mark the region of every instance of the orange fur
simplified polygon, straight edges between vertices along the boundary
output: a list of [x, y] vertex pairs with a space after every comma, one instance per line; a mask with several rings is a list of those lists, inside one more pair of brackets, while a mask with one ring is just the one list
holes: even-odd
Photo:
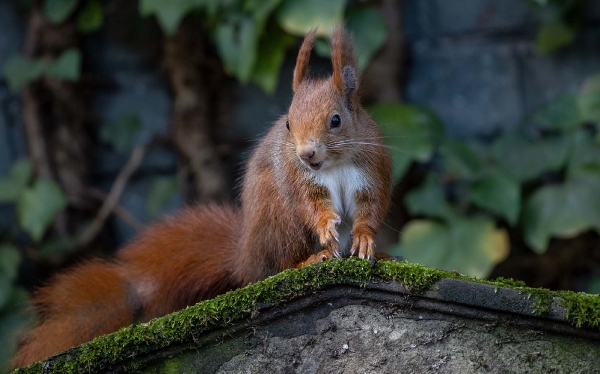
[[57, 275], [49, 285], [40, 289], [33, 299], [34, 307], [38, 313], [40, 324], [25, 336], [11, 364], [16, 367], [25, 366], [70, 347], [81, 344], [101, 335], [113, 332], [138, 320], [144, 321], [176, 311], [204, 299], [210, 298], [240, 286], [231, 278], [232, 260], [236, 255], [237, 238], [241, 219], [240, 212], [236, 208], [207, 205], [185, 210], [176, 216], [150, 226], [133, 242], [121, 250], [113, 261], [97, 260], [88, 261], [67, 272]]
[[306, 36], [299, 50], [294, 71], [293, 82], [293, 87], [294, 93], [303, 80], [307, 77], [309, 72], [308, 65], [312, 48], [316, 37], [316, 29], [309, 32]]
[[[358, 76], [350, 39], [340, 27], [334, 33], [332, 47], [333, 77], [312, 81], [308, 76], [308, 61], [315, 36], [314, 30], [306, 36], [299, 53], [293, 83], [295, 93], [288, 113], [277, 121], [254, 151], [247, 166], [242, 187], [241, 209], [211, 205], [191, 208], [150, 227], [137, 239], [120, 251], [113, 261], [97, 260], [89, 261], [55, 278], [50, 285], [39, 290], [33, 304], [40, 316], [40, 324], [28, 333], [12, 363], [16, 366], [23, 366], [139, 320], [146, 320], [169, 313], [235, 288], [255, 282], [286, 269], [330, 258], [343, 252], [338, 243], [338, 226], [340, 222], [350, 225], [353, 233], [350, 252], [364, 258], [374, 258], [374, 236], [382, 223], [389, 205], [391, 185], [391, 161], [383, 145], [381, 133], [363, 108], [358, 105]], [[334, 116], [339, 116], [340, 126], [332, 126]], [[352, 188], [342, 193], [338, 189]]]

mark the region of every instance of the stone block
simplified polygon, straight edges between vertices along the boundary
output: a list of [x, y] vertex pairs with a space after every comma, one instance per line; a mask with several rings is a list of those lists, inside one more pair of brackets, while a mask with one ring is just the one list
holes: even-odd
[[[113, 74], [118, 90], [102, 91], [97, 94], [93, 103], [93, 108], [99, 116], [101, 125], [117, 121], [124, 115], [136, 115], [140, 119], [142, 126], [133, 143], [138, 144], [148, 141], [156, 134], [164, 134], [168, 132], [171, 108], [172, 103], [165, 82], [152, 71], [120, 71]], [[117, 152], [107, 147], [100, 147], [98, 155], [99, 163], [99, 173], [105, 174], [116, 173], [126, 163], [129, 153]], [[163, 169], [175, 166], [175, 155], [154, 150], [146, 158], [142, 167]]]
[[577, 93], [583, 82], [589, 76], [600, 72], [600, 51], [598, 47], [600, 43], [600, 29], [588, 29], [580, 34], [574, 44], [564, 49], [551, 54], [540, 55], [534, 52], [532, 47], [519, 50], [519, 57], [522, 61], [523, 71], [524, 102], [526, 103], [526, 112], [530, 113], [538, 109], [543, 105], [550, 103], [563, 93]]
[[518, 62], [515, 57], [514, 46], [510, 43], [491, 43], [484, 39], [442, 40], [437, 42], [421, 41], [412, 44], [413, 61], [406, 92], [408, 101], [430, 107], [441, 117], [449, 135], [464, 138], [491, 134], [503, 129], [515, 127], [524, 115], [520, 89], [520, 79]]
[[476, 32], [491, 33], [506, 32], [518, 30], [526, 28], [534, 22], [537, 23], [537, 19], [522, 0], [466, 0], [458, 1], [434, 0], [435, 4], [435, 11], [440, 35], [452, 35]]
[[2, 72], [7, 61], [16, 54], [20, 53], [24, 35], [24, 31], [22, 27], [20, 18], [17, 12], [17, 2], [13, 1], [0, 1], [0, 72]]

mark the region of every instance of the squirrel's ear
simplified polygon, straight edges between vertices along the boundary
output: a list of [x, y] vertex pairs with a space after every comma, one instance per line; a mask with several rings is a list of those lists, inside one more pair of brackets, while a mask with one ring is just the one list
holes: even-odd
[[339, 93], [345, 97], [350, 109], [355, 109], [359, 103], [358, 90], [359, 80], [357, 70], [357, 66], [356, 57], [354, 51], [352, 38], [345, 31], [343, 25], [339, 25], [335, 27], [331, 41], [333, 73], [333, 82], [336, 89]]
[[293, 85], [293, 89], [295, 93], [300, 84], [308, 75], [309, 70], [308, 65], [309, 59], [316, 35], [316, 29], [312, 29], [306, 36], [300, 48], [297, 58], [296, 65], [294, 70]]

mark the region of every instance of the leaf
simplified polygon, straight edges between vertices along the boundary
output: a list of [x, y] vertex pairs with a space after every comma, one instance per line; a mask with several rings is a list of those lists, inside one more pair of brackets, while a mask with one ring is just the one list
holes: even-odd
[[11, 279], [8, 275], [4, 273], [0, 273], [0, 309], [4, 308], [5, 307], [8, 300], [8, 298], [13, 288], [14, 288], [13, 283], [13, 279]]
[[160, 213], [163, 207], [168, 200], [175, 195], [178, 190], [178, 182], [176, 177], [158, 177], [153, 180], [146, 194], [146, 207], [148, 212], [152, 215]]
[[163, 31], [168, 35], [174, 34], [184, 17], [189, 13], [196, 8], [201, 8], [206, 5], [210, 4], [205, 0], [139, 0], [139, 11], [142, 17], [143, 16], [155, 15]]
[[476, 177], [481, 171], [483, 166], [479, 154], [466, 143], [448, 139], [440, 145], [440, 152], [445, 173], [455, 178], [472, 179]]
[[77, 6], [80, 0], [45, 0], [43, 6], [43, 11], [47, 19], [51, 22], [56, 24], [64, 21], [73, 13]]
[[581, 91], [577, 99], [578, 107], [583, 121], [593, 122], [599, 124], [600, 124], [600, 74], [597, 74], [590, 77], [585, 81]]
[[361, 71], [365, 69], [374, 54], [382, 47], [386, 40], [387, 30], [381, 13], [376, 9], [372, 7], [366, 7], [355, 7], [349, 8], [346, 14], [347, 26], [348, 30], [352, 33], [358, 58], [358, 67]]
[[406, 202], [408, 210], [412, 215], [423, 215], [423, 216], [439, 218], [448, 220], [452, 218], [454, 214], [446, 199], [444, 188], [445, 187], [440, 184], [431, 176], [429, 176], [423, 185], [423, 186], [408, 193], [406, 197]]
[[14, 92], [17, 92], [25, 85], [40, 78], [43, 74], [45, 69], [45, 63], [40, 59], [32, 59], [19, 54], [18, 56], [13, 57], [5, 64], [4, 75], [9, 86]]
[[18, 250], [15, 246], [8, 244], [0, 244], [0, 274], [4, 275], [12, 282], [16, 277], [18, 273], [18, 268], [21, 261], [21, 256]]
[[66, 236], [57, 236], [44, 240], [39, 247], [37, 254], [40, 259], [49, 260], [55, 260], [64, 258], [68, 254], [73, 253], [77, 248], [77, 241], [73, 238]]
[[574, 144], [567, 171], [576, 170], [581, 167], [600, 166], [600, 145], [587, 130], [583, 130], [573, 134], [573, 140]]
[[566, 94], [561, 96], [553, 102], [535, 113], [534, 118], [535, 122], [543, 129], [566, 131], [574, 129], [578, 127], [582, 124], [583, 120], [578, 107], [577, 97], [570, 94]]
[[474, 204], [491, 212], [498, 215], [503, 218], [512, 225], [516, 224], [519, 216], [521, 205], [521, 201], [520, 184], [514, 179], [502, 173], [498, 172], [484, 176], [471, 185], [471, 199]]
[[88, 0], [84, 6], [79, 12], [77, 18], [77, 23], [80, 31], [86, 33], [90, 33], [98, 30], [102, 26], [104, 17], [102, 5], [98, 1], [94, 0]]
[[523, 225], [525, 240], [536, 252], [541, 254], [546, 251], [550, 238], [554, 236], [565, 238], [573, 237], [588, 229], [600, 229], [600, 175], [600, 171], [581, 169], [573, 172], [564, 184], [543, 187], [536, 191], [524, 204], [523, 219]]
[[4, 349], [0, 349], [0, 367], [7, 367], [4, 365], [15, 354], [17, 345], [25, 330], [33, 325], [35, 320], [35, 314], [30, 306], [28, 299], [28, 293], [24, 289], [17, 287], [13, 287], [6, 296], [7, 296], [5, 304], [0, 313], [0, 346]]
[[291, 34], [303, 36], [314, 28], [318, 28], [317, 33], [321, 36], [330, 35], [335, 25], [342, 21], [346, 2], [346, 0], [330, 0], [326, 1], [318, 0], [285, 0], [276, 13], [276, 18], [281, 28]]
[[257, 52], [259, 39], [262, 29], [262, 24], [250, 17], [243, 15], [238, 16], [221, 23], [217, 27], [216, 34], [217, 48], [227, 71], [237, 77], [242, 83], [246, 83], [250, 78], [257, 59]]
[[600, 294], [600, 276], [596, 275], [590, 279], [590, 280], [585, 290], [586, 293], [593, 294]]
[[15, 162], [12, 166], [7, 176], [0, 179], [0, 202], [12, 202], [16, 200], [19, 194], [23, 191], [30, 181], [33, 174], [33, 168], [31, 162], [27, 159], [22, 159]]
[[99, 135], [101, 141], [111, 144], [116, 150], [123, 152], [130, 150], [133, 144], [135, 138], [142, 125], [139, 117], [135, 114], [125, 114], [116, 121], [105, 124], [101, 127]]
[[272, 12], [283, 0], [245, 0], [243, 7], [245, 12], [253, 15], [254, 18], [258, 20], [265, 20]]
[[66, 207], [67, 202], [58, 184], [50, 180], [38, 179], [34, 185], [21, 193], [18, 198], [17, 203], [17, 215], [18, 221], [22, 229], [26, 231], [31, 236], [34, 241], [39, 242], [42, 238], [47, 229], [54, 219], [55, 215]]
[[521, 182], [533, 179], [548, 171], [556, 171], [563, 167], [566, 163], [571, 149], [571, 140], [566, 137], [556, 137], [531, 141], [516, 133], [506, 133], [496, 140], [492, 147], [492, 152], [495, 163], [507, 174], [512, 176]]
[[278, 29], [270, 29], [265, 32], [259, 46], [258, 57], [252, 75], [252, 81], [261, 87], [266, 93], [271, 94], [275, 91], [277, 84], [281, 67], [285, 57], [286, 49], [293, 43], [294, 38]]
[[412, 161], [424, 162], [429, 160], [433, 154], [435, 145], [443, 134], [443, 127], [438, 117], [432, 112], [425, 108], [399, 103], [382, 103], [370, 107], [371, 116], [378, 125], [384, 137], [385, 142], [388, 146], [393, 162], [394, 181], [398, 181], [404, 174]]
[[399, 252], [412, 262], [422, 263], [428, 266], [449, 270], [455, 270], [476, 277], [484, 277], [489, 275], [495, 265], [505, 259], [509, 252], [509, 243], [508, 236], [505, 230], [495, 228], [494, 220], [479, 218], [456, 218], [448, 225], [426, 220], [412, 220], [402, 230]]
[[46, 71], [46, 75], [52, 76], [66, 80], [73, 81], [77, 81], [80, 76], [82, 57], [80, 50], [76, 48], [71, 48], [66, 50], [52, 63], [48, 67]]
[[551, 20], [543, 23], [541, 27], [538, 30], [536, 41], [536, 51], [539, 53], [548, 53], [554, 51], [570, 44], [571, 44], [577, 35], [577, 30], [561, 20]]

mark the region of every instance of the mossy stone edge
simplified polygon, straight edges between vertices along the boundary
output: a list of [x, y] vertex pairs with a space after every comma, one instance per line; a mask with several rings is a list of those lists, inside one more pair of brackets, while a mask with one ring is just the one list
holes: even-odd
[[455, 280], [492, 286], [495, 294], [501, 295], [503, 290], [513, 289], [531, 301], [530, 312], [535, 315], [546, 316], [552, 319], [565, 320], [576, 326], [596, 329], [600, 329], [600, 296], [568, 291], [552, 291], [544, 289], [526, 287], [523, 283], [509, 279], [481, 280], [404, 261], [382, 261], [374, 262], [353, 258], [332, 260], [299, 269], [290, 269], [257, 283], [227, 293], [149, 322], [124, 328], [114, 333], [99, 337], [94, 340], [22, 369], [18, 369], [13, 373], [90, 373], [106, 370], [113, 366], [123, 364], [124, 371], [137, 371], [141, 368], [132, 361], [130, 366], [124, 363], [135, 357], [173, 345], [192, 343], [198, 335], [215, 328], [229, 326], [252, 315], [257, 309], [279, 304], [322, 288], [338, 284], [351, 284], [363, 287], [373, 283], [396, 282], [411, 294], [435, 293], [448, 288], [448, 282]]

